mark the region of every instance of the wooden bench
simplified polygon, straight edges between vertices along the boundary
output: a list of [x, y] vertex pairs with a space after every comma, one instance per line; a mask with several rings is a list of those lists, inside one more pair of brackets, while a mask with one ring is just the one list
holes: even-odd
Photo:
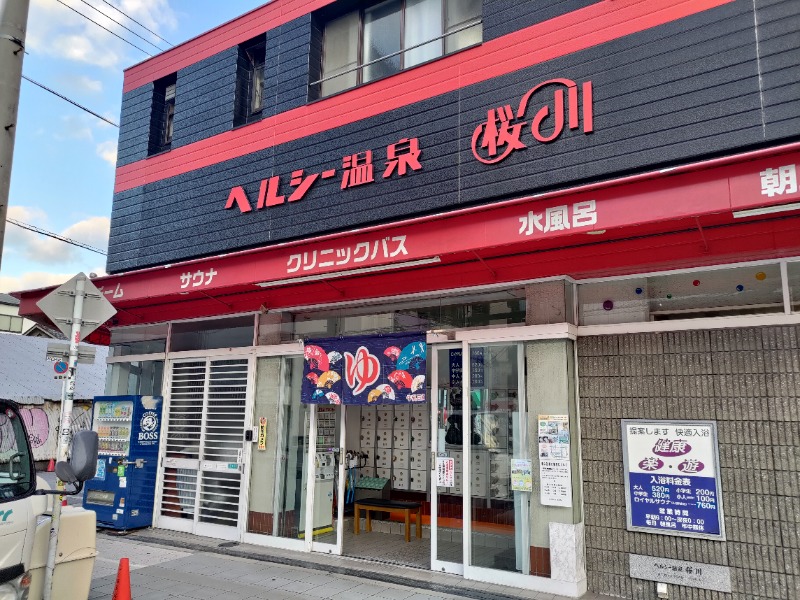
[[357, 536], [360, 530], [360, 511], [364, 510], [366, 514], [366, 531], [371, 533], [371, 511], [403, 511], [405, 519], [405, 538], [406, 542], [410, 542], [410, 515], [413, 510], [416, 514], [416, 538], [422, 538], [421, 524], [422, 520], [422, 505], [418, 502], [412, 502], [394, 501], [383, 499], [371, 499], [365, 498], [354, 503], [354, 531]]

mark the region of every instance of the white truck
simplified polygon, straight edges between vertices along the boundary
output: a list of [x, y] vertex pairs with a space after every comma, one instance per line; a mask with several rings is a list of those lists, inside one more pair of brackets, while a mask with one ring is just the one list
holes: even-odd
[[[73, 438], [70, 461], [57, 463], [56, 470], [59, 479], [74, 486], [71, 491], [50, 491], [43, 479], [37, 477], [29, 439], [17, 405], [11, 401], [0, 400], [0, 600], [40, 600], [45, 596], [44, 592], [53, 500], [57, 494], [76, 494], [81, 491], [83, 483], [94, 476], [97, 462], [97, 433], [85, 431], [78, 433]], [[96, 513], [81, 508], [64, 506], [61, 512], [51, 598], [55, 600], [87, 600], [96, 553]]]

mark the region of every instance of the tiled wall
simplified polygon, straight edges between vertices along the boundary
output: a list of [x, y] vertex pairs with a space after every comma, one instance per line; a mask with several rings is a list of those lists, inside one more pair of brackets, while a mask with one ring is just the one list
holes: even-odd
[[[690, 600], [787, 600], [800, 598], [800, 358], [800, 326], [621, 335], [579, 338], [578, 347], [588, 583], [590, 590], [614, 596], [642, 600], [656, 599], [655, 583], [629, 578], [628, 554], [636, 554], [731, 566], [733, 594], [672, 586], [670, 598]], [[710, 420], [717, 421], [722, 492], [727, 542], [721, 542], [626, 531], [626, 522], [620, 420], [627, 418]]]

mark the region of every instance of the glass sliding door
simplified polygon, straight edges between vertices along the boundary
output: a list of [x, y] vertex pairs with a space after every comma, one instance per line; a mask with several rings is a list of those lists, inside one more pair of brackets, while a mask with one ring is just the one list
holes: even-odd
[[511, 469], [515, 459], [529, 460], [526, 441], [527, 418], [524, 388], [524, 355], [522, 343], [496, 343], [465, 344], [463, 364], [464, 380], [469, 382], [463, 399], [464, 483], [465, 494], [469, 494], [469, 518], [465, 533], [468, 537], [465, 575], [485, 580], [495, 579], [486, 570], [505, 572], [496, 576], [498, 583], [513, 573], [528, 575], [530, 570], [529, 529], [529, 492], [514, 491], [511, 486]]
[[[254, 404], [253, 423], [257, 430], [251, 457], [247, 521], [247, 542], [264, 543], [263, 535], [286, 540], [278, 545], [303, 549], [305, 545], [300, 536], [305, 524], [301, 521], [305, 496], [310, 428], [310, 409], [299, 401], [299, 392], [303, 369], [303, 356], [272, 356], [257, 358], [256, 389]], [[256, 538], [248, 534], [260, 534]]]
[[[433, 346], [430, 355], [430, 378], [431, 386], [429, 393], [432, 414], [431, 443], [436, 462], [432, 471], [431, 524], [431, 570], [463, 574], [463, 442], [460, 438], [462, 416], [461, 405], [462, 391], [461, 372], [462, 352], [461, 345]], [[441, 477], [437, 474], [440, 470], [445, 470]]]
[[306, 532], [311, 531], [309, 548], [314, 551], [336, 554], [341, 554], [343, 542], [344, 482], [344, 464], [338, 459], [345, 454], [344, 446], [345, 432], [345, 406], [317, 405], [309, 405], [308, 409], [311, 413], [310, 457], [308, 461], [309, 480], [313, 485], [307, 488], [304, 509]]

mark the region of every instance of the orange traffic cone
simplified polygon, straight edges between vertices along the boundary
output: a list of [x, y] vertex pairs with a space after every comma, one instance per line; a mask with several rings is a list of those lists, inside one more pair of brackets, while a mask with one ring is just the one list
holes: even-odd
[[130, 581], [129, 558], [122, 558], [120, 560], [115, 587], [113, 593], [112, 600], [131, 600], [131, 586]]
[[48, 463], [47, 472], [54, 472], [55, 468], [55, 461], [52, 457]]

